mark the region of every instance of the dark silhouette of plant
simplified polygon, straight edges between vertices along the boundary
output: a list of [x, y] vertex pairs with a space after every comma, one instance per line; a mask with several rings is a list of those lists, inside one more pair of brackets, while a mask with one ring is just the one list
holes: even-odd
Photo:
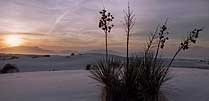
[[[159, 33], [156, 33], [152, 34], [148, 41], [147, 48], [145, 51], [145, 55], [143, 61], [143, 66], [139, 67], [141, 68], [140, 70], [142, 74], [139, 76], [141, 76], [139, 81], [142, 83], [140, 83], [142, 87], [142, 88], [146, 88], [145, 92], [142, 93], [145, 100], [146, 101], [158, 101], [161, 99], [159, 98], [160, 90], [161, 86], [168, 80], [171, 78], [168, 75], [169, 69], [175, 58], [179, 53], [182, 50], [187, 50], [191, 44], [195, 44], [200, 32], [203, 30], [202, 28], [198, 29], [195, 28], [194, 30], [190, 32], [186, 39], [182, 42], [181, 42], [179, 47], [178, 49], [172, 58], [169, 64], [166, 66], [164, 62], [158, 56], [159, 50], [164, 48], [165, 43], [168, 39], [167, 35], [170, 33], [166, 31], [167, 29], [166, 23], [160, 27]], [[153, 43], [154, 40], [158, 40], [158, 42], [156, 50], [155, 57], [152, 54], [152, 52], [150, 52], [150, 47], [152, 47]], [[158, 28], [157, 29], [158, 31]]]
[[122, 69], [123, 64], [121, 60], [114, 58], [107, 58], [109, 59], [99, 61], [93, 70], [91, 70], [91, 71], [92, 76], [90, 77], [96, 80], [102, 84], [102, 101], [122, 101], [121, 96], [121, 94], [124, 92], [121, 92], [122, 85], [120, 76], [122, 73], [121, 69]]
[[4, 66], [0, 71], [2, 74], [8, 73], [12, 73], [19, 72], [19, 70], [15, 65], [11, 64], [8, 64], [4, 65]]
[[101, 83], [102, 88], [102, 100], [105, 101], [159, 101], [157, 100], [152, 100], [158, 98], [158, 94], [160, 93], [159, 89], [160, 89], [162, 83], [169, 79], [164, 79], [162, 80], [163, 75], [165, 74], [164, 72], [166, 68], [164, 66], [163, 61], [159, 60], [155, 64], [154, 61], [154, 55], [152, 54], [147, 54], [147, 58], [143, 57], [142, 58], [135, 56], [137, 57], [131, 57], [129, 61], [130, 61], [129, 68], [127, 68], [123, 65], [123, 61], [115, 59], [115, 58], [110, 59], [109, 58], [107, 62], [103, 61], [98, 62], [98, 63], [95, 69], [91, 71], [92, 75], [91, 77]]
[[202, 29], [204, 28], [194, 28], [190, 33], [189, 31], [188, 37], [187, 35], [186, 39], [181, 42], [179, 47], [172, 58], [167, 67], [164, 77], [164, 79], [167, 74], [169, 70], [169, 69], [171, 66], [177, 55], [183, 50], [184, 51], [189, 49], [191, 45], [196, 43], [197, 38], [199, 37], [199, 33], [204, 30]]
[[[164, 97], [162, 92], [161, 89], [166, 82], [172, 78], [169, 75], [169, 69], [171, 65], [175, 58], [181, 50], [187, 50], [191, 44], [195, 44], [199, 34], [203, 29], [195, 29], [192, 31], [190, 33], [187, 37], [183, 42], [181, 42], [180, 46], [176, 53], [174, 55], [169, 64], [170, 65], [166, 65], [165, 61], [161, 59], [158, 55], [160, 51], [159, 50], [164, 48], [165, 43], [168, 38], [167, 36], [169, 32], [167, 30], [167, 24], [166, 26], [167, 21], [161, 26], [157, 26], [157, 27], [154, 33], [152, 33], [149, 37], [143, 57], [137, 57], [137, 56], [129, 58], [129, 62], [128, 66], [125, 66], [123, 61], [119, 60], [115, 58], [107, 59], [107, 61], [102, 61], [98, 62], [98, 63], [92, 71], [91, 69], [92, 78], [98, 81], [102, 84], [103, 92], [102, 94], [103, 96], [102, 100], [105, 101], [165, 101], [165, 97]], [[157, 42], [157, 47], [153, 48], [156, 44], [154, 43]], [[151, 50], [154, 49], [155, 51]]]
[[71, 53], [71, 56], [75, 56], [75, 53]]
[[169, 34], [167, 24], [167, 18], [165, 23], [160, 26], [157, 26], [156, 30], [149, 36], [144, 52], [144, 56], [140, 57], [137, 56], [133, 57], [129, 57], [129, 38], [133, 27], [135, 23], [135, 16], [128, 2], [128, 8], [125, 12], [124, 21], [125, 31], [127, 35], [127, 43], [126, 47], [127, 49], [126, 58], [126, 62], [116, 58], [108, 58], [107, 41], [107, 35], [111, 30], [113, 26], [112, 21], [114, 17], [104, 9], [100, 12], [101, 18], [99, 23], [99, 27], [105, 32], [106, 52], [106, 59], [98, 62], [96, 66], [90, 70], [91, 74], [91, 77], [100, 83], [102, 87], [102, 100], [105, 101], [165, 101], [165, 98], [162, 97], [161, 89], [166, 82], [172, 78], [169, 75], [169, 69], [175, 58], [181, 50], [188, 50], [191, 44], [195, 44], [200, 32], [203, 30], [202, 28], [198, 29], [196, 28], [190, 32], [186, 39], [181, 43], [177, 51], [172, 58], [168, 65], [165, 61], [159, 58], [159, 53], [161, 49], [164, 49], [165, 44], [168, 39]]
[[164, 61], [158, 58], [154, 61], [155, 58], [153, 53], [148, 53], [145, 58], [145, 55], [144, 58], [140, 67], [138, 67], [139, 69], [139, 80], [136, 81], [138, 81], [140, 85], [137, 85], [140, 87], [140, 91], [143, 101], [163, 101], [160, 99], [162, 99], [160, 90], [162, 86], [166, 81], [170, 79], [168, 76], [163, 76], [167, 73], [165, 73], [167, 68], [166, 67]]
[[168, 66], [169, 67], [170, 67], [175, 58], [179, 53], [181, 50], [185, 50], [184, 51], [189, 49], [191, 44], [195, 44], [198, 37], [199, 37], [199, 33], [204, 29], [202, 28], [197, 29], [199, 28], [197, 28], [195, 28], [190, 32], [189, 33], [185, 40], [183, 40], [180, 44], [179, 48], [178, 49], [171, 60]]
[[[161, 92], [160, 94], [160, 89], [165, 82], [170, 79], [167, 75], [167, 68], [163, 60], [162, 60], [158, 57], [159, 51], [159, 50], [164, 48], [165, 43], [168, 39], [167, 35], [170, 33], [167, 30], [167, 25], [166, 27], [167, 21], [166, 19], [166, 21], [162, 26], [158, 26], [153, 34], [152, 32], [148, 39], [146, 47], [143, 58], [141, 60], [141, 65], [137, 67], [138, 69], [138, 74], [139, 76], [137, 81], [139, 82], [138, 88], [139, 86], [140, 90], [139, 92], [142, 94], [140, 96], [142, 97], [143, 101], [162, 101]], [[155, 53], [153, 53], [154, 51], [151, 50], [155, 44], [156, 40], [157, 42], [157, 47], [155, 48]], [[132, 64], [131, 62], [130, 64]]]
[[[156, 37], [158, 41], [157, 46], [157, 47], [156, 51], [154, 60], [155, 62], [158, 57], [159, 51], [159, 50], [164, 48], [166, 40], [168, 40], [167, 34], [168, 36], [169, 32], [167, 30], [167, 18], [165, 22], [160, 28], [160, 29], [158, 33], [159, 34], [155, 36], [158, 36]], [[157, 34], [156, 32], [155, 34]]]
[[112, 14], [105, 9], [104, 9], [98, 13], [102, 14], [101, 15], [99, 22], [99, 28], [100, 28], [104, 31], [105, 35], [105, 41], [106, 55], [106, 61], [108, 57], [108, 53], [107, 40], [107, 34], [111, 32], [111, 30], [114, 26], [112, 22], [114, 18]]
[[128, 2], [128, 7], [127, 11], [124, 11], [125, 14], [124, 19], [124, 24], [125, 30], [127, 37], [127, 46], [126, 44], [127, 48], [126, 46], [127, 50], [125, 51], [127, 51], [126, 55], [126, 59], [127, 65], [126, 65], [128, 69], [129, 59], [129, 38], [132, 30], [135, 23], [135, 16], [133, 10], [130, 9], [130, 5]]
[[91, 64], [87, 64], [86, 66], [86, 70], [90, 70], [91, 68]]
[[150, 34], [150, 36], [148, 36], [148, 40], [146, 44], [145, 48], [144, 52], [145, 51], [144, 53], [144, 57], [146, 57], [146, 55], [150, 53], [150, 49], [153, 47], [153, 43], [156, 38], [156, 35], [158, 32], [159, 25], [158, 25], [155, 30], [155, 32]]

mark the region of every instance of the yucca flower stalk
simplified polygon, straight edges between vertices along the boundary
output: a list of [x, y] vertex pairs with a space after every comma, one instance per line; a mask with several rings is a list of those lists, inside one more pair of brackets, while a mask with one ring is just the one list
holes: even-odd
[[169, 39], [167, 35], [170, 33], [166, 30], [168, 30], [167, 25], [167, 20], [168, 20], [167, 18], [165, 22], [161, 27], [160, 25], [160, 29], [159, 32], [153, 34], [158, 34], [156, 35], [155, 35], [157, 40], [158, 40], [157, 47], [154, 59], [155, 62], [157, 60], [160, 49], [163, 49], [165, 45], [165, 42]]
[[135, 22], [135, 15], [133, 11], [134, 10], [131, 10], [129, 2], [128, 3], [128, 7], [127, 11], [124, 10], [125, 15], [124, 18], [124, 28], [127, 36], [127, 40], [125, 41], [127, 41], [126, 46], [126, 66], [128, 69], [129, 59], [129, 41], [130, 35], [134, 26]]
[[190, 32], [189, 33], [185, 40], [183, 40], [180, 44], [178, 49], [171, 60], [168, 66], [169, 67], [170, 67], [172, 63], [175, 59], [175, 58], [179, 53], [182, 49], [184, 51], [189, 49], [192, 44], [196, 44], [197, 38], [199, 37], [199, 33], [202, 31], [203, 31], [204, 28], [195, 28]]
[[111, 32], [111, 30], [114, 26], [112, 22], [114, 18], [112, 14], [105, 9], [101, 10], [99, 13], [101, 16], [99, 22], [99, 26], [98, 27], [102, 29], [104, 31], [105, 35], [105, 42], [106, 56], [106, 61], [108, 57], [108, 46], [107, 48], [108, 44], [107, 46], [108, 42], [107, 44], [108, 40], [108, 38], [107, 34]]

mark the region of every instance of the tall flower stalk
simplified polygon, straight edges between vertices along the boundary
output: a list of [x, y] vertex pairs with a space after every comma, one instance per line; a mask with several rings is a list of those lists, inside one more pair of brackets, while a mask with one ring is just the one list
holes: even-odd
[[164, 48], [166, 40], [168, 40], [167, 34], [168, 36], [169, 32], [167, 30], [167, 18], [165, 22], [162, 26], [161, 25], [159, 32], [158, 31], [158, 35], [157, 39], [158, 37], [158, 42], [156, 51], [155, 56], [155, 60], [154, 60], [155, 62], [158, 57], [159, 51], [159, 50]]
[[204, 28], [198, 28], [200, 29], [196, 28], [194, 29], [190, 32], [189, 33], [185, 40], [183, 40], [180, 44], [178, 49], [171, 60], [168, 66], [169, 67], [170, 67], [175, 58], [179, 53], [182, 49], [184, 51], [189, 49], [191, 45], [196, 43], [197, 38], [199, 37], [199, 33], [204, 30], [202, 29]]
[[126, 49], [126, 53], [127, 51], [126, 56], [126, 62], [127, 62], [126, 66], [128, 69], [129, 59], [129, 38], [132, 30], [135, 23], [135, 16], [133, 10], [131, 10], [130, 5], [128, 2], [128, 7], [127, 11], [124, 11], [125, 14], [124, 19], [124, 23], [125, 31], [127, 36]]
[[114, 26], [112, 22], [114, 18], [112, 14], [105, 9], [104, 9], [99, 12], [101, 16], [99, 22], [99, 26], [98, 27], [104, 31], [105, 35], [105, 42], [106, 56], [106, 60], [107, 62], [108, 54], [108, 48], [107, 45], [108, 47], [107, 43], [108, 45], [107, 41], [108, 43], [108, 38], [107, 34], [111, 32], [111, 30]]

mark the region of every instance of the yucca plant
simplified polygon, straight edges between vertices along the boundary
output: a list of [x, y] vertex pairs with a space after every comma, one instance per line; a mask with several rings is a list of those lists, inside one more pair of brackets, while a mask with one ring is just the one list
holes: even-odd
[[99, 61], [94, 69], [90, 71], [92, 75], [91, 78], [95, 79], [96, 80], [101, 84], [102, 88], [102, 101], [121, 101], [120, 99], [121, 97], [121, 93], [124, 92], [120, 90], [122, 90], [122, 85], [123, 85], [121, 81], [122, 81], [122, 70], [123, 64], [121, 60], [113, 57], [103, 60]]
[[166, 72], [167, 68], [163, 60], [159, 59], [158, 57], [156, 60], [153, 53], [150, 53], [145, 56], [143, 60], [141, 66], [140, 65], [138, 72], [139, 70], [139, 79], [138, 81], [140, 85], [139, 86], [140, 91], [143, 101], [162, 101], [160, 97], [159, 96], [161, 91], [160, 90], [162, 86], [166, 81], [170, 79]]
[[111, 23], [114, 18], [112, 15], [105, 10], [102, 10], [100, 13], [102, 16], [100, 20], [99, 27], [105, 32], [106, 38], [106, 56], [105, 60], [99, 61], [95, 67], [91, 71], [91, 77], [96, 80], [101, 84], [102, 88], [102, 101], [164, 101], [161, 95], [162, 95], [161, 90], [164, 84], [170, 79], [169, 72], [171, 65], [180, 51], [189, 49], [190, 45], [195, 44], [200, 32], [204, 29], [202, 28], [198, 29], [196, 28], [190, 32], [186, 39], [181, 42], [179, 47], [173, 57], [167, 65], [164, 60], [159, 57], [159, 54], [164, 47], [166, 42], [169, 38], [168, 37], [169, 34], [167, 26], [167, 19], [163, 25], [157, 27], [154, 33], [152, 33], [147, 42], [144, 53], [144, 56], [140, 57], [136, 56], [130, 58], [128, 54], [129, 48], [129, 38], [130, 34], [135, 22], [135, 17], [128, 3], [128, 9], [125, 13], [125, 29], [127, 36], [127, 49], [126, 60], [121, 60], [117, 58], [111, 57], [111, 58], [107, 56], [107, 35], [111, 30], [113, 26]]
[[[159, 96], [161, 93], [160, 89], [165, 83], [167, 81], [170, 79], [169, 73], [169, 69], [171, 66], [171, 65], [175, 59], [175, 57], [179, 54], [181, 50], [185, 50], [189, 49], [189, 46], [193, 44], [195, 44], [200, 32], [204, 29], [202, 28], [198, 29], [196, 28], [190, 32], [186, 39], [181, 42], [179, 47], [178, 49], [172, 58], [168, 65], [161, 59], [160, 59], [158, 55], [160, 51], [160, 49], [163, 49], [165, 45], [166, 40], [168, 40], [167, 34], [168, 36], [169, 32], [166, 30], [168, 29], [166, 23], [167, 25], [167, 19], [166, 21], [161, 27], [156, 29], [155, 33], [151, 35], [148, 42], [147, 47], [145, 51], [144, 58], [141, 66], [140, 67], [140, 78], [139, 76], [140, 80], [139, 81], [141, 86], [142, 94], [144, 101], [160, 101], [163, 99]], [[154, 49], [155, 53], [150, 49], [155, 45], [154, 42], [156, 42], [157, 40], [157, 47]]]
[[[171, 65], [175, 59], [175, 57], [179, 54], [181, 50], [185, 50], [189, 49], [189, 46], [193, 44], [195, 44], [200, 32], [204, 29], [202, 28], [198, 29], [196, 28], [190, 32], [186, 39], [181, 42], [179, 47], [178, 49], [172, 58], [169, 64], [168, 65], [164, 63], [164, 61], [160, 59], [158, 55], [160, 50], [164, 48], [166, 40], [168, 40], [167, 34], [168, 36], [169, 32], [167, 32], [167, 20], [160, 28], [159, 32], [157, 31], [153, 34], [152, 35], [147, 46], [147, 47], [143, 61], [143, 66], [141, 66], [141, 70], [139, 71], [143, 72], [140, 74], [140, 78], [142, 79], [140, 84], [143, 84], [144, 87], [141, 88], [145, 88], [147, 89], [143, 90], [144, 98], [145, 101], [161, 101], [161, 97], [160, 99], [159, 96], [161, 91], [160, 90], [163, 85], [166, 81], [170, 79], [169, 74], [169, 69], [171, 66]], [[155, 54], [155, 56], [152, 55], [154, 54], [150, 54], [150, 47], [152, 47], [153, 43], [156, 39], [158, 43]], [[158, 31], [158, 28], [157, 29]]]
[[[200, 32], [203, 30], [202, 28], [191, 31], [186, 39], [180, 43], [179, 49], [177, 51], [174, 55], [169, 64], [166, 64], [163, 59], [159, 58], [158, 53], [159, 55], [160, 49], [163, 49], [166, 40], [168, 40], [167, 33], [167, 28], [166, 23], [161, 26], [161, 27], [157, 28], [155, 32], [150, 36], [143, 57], [139, 57], [135, 56], [130, 58], [128, 66], [125, 65], [127, 65], [125, 61], [120, 60], [116, 58], [108, 58], [107, 61], [101, 61], [96, 65], [95, 69], [91, 70], [92, 78], [98, 81], [99, 81], [102, 86], [103, 89], [102, 98], [103, 101], [166, 101], [161, 97], [162, 93], [161, 89], [166, 82], [170, 79], [169, 73], [169, 69], [171, 65], [175, 58], [181, 50], [186, 50], [188, 49], [190, 45], [195, 44]], [[153, 46], [155, 46], [155, 42], [157, 42], [157, 46], [153, 51]], [[166, 34], [161, 34], [164, 33]]]
[[[163, 60], [160, 59], [158, 55], [159, 55], [160, 49], [163, 49], [165, 45], [166, 40], [168, 40], [168, 39], [167, 35], [170, 33], [167, 30], [167, 19], [164, 24], [159, 28], [158, 29], [159, 25], [156, 30], [149, 39], [149, 41], [147, 45], [147, 49], [145, 51], [144, 57], [142, 65], [140, 69], [140, 80], [142, 88], [143, 96], [145, 101], [159, 101], [160, 89], [164, 82], [165, 83], [168, 79], [169, 81], [169, 77], [167, 75], [167, 68]], [[155, 50], [152, 51], [151, 48], [156, 44], [152, 43], [155, 41], [157, 42], [157, 46]]]

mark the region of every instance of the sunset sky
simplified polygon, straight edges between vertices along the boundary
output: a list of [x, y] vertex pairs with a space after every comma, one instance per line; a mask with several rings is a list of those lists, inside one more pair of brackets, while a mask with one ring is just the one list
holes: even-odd
[[[104, 49], [104, 35], [98, 27], [99, 14], [98, 12], [103, 8], [103, 4], [115, 17], [114, 23], [115, 25], [111, 33], [108, 40], [110, 49], [115, 50], [124, 50], [126, 37], [123, 28], [123, 10], [127, 8], [127, 4], [128, 0], [59, 0], [0, 0], [0, 48], [4, 48], [10, 46], [5, 43], [5, 38], [9, 35], [16, 35], [20, 36], [23, 43], [20, 45], [27, 46], [37, 46], [45, 49], [56, 50], [62, 50], [66, 49], [70, 50], [97, 49]], [[149, 33], [154, 31], [155, 27], [159, 24], [162, 24], [168, 17], [168, 23], [169, 31], [173, 34], [169, 35], [171, 39], [167, 44], [176, 44], [176, 41], [182, 40], [186, 36], [187, 32], [191, 31], [195, 27], [205, 27], [204, 31], [201, 33], [200, 38], [198, 42], [199, 47], [209, 48], [209, 0], [130, 0], [130, 4], [135, 13], [136, 17], [136, 22], [133, 33], [132, 32], [130, 46], [132, 50], [139, 50], [143, 49], [146, 39]]]

